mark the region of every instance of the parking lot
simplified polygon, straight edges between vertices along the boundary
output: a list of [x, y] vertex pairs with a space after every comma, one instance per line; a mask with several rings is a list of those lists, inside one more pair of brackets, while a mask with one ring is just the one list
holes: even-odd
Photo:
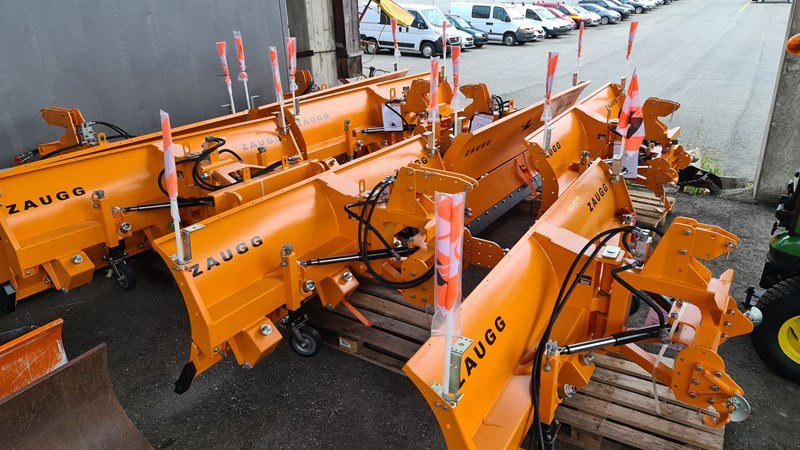
[[[784, 2], [749, 4], [742, 0], [677, 0], [648, 13], [634, 16], [620, 23], [586, 28], [580, 79], [592, 81], [595, 88], [607, 82], [618, 82], [625, 69], [625, 54], [630, 20], [640, 21], [630, 68], [637, 68], [643, 97], [654, 96], [677, 101], [683, 106], [673, 117], [672, 124], [682, 126], [682, 139], [689, 148], [699, 148], [722, 162], [725, 175], [753, 179], [769, 110], [790, 6]], [[491, 92], [507, 99], [513, 98], [518, 105], [527, 105], [543, 98], [546, 57], [548, 51], [560, 52], [559, 66], [553, 90], [563, 89], [570, 85], [576, 61], [577, 30], [567, 35], [510, 48], [496, 43], [462, 53], [461, 74], [462, 83], [486, 82]], [[385, 50], [380, 55], [363, 57], [364, 68], [371, 66], [390, 71], [395, 58]], [[404, 53], [399, 66], [415, 72], [428, 70], [429, 62], [422, 57]], [[447, 2], [435, 2], [446, 12]]]
[[[182, 296], [156, 254], [149, 254], [131, 261], [140, 278], [135, 291], [124, 292], [97, 272], [94, 282], [66, 294], [51, 291], [19, 304], [15, 313], [3, 317], [2, 332], [61, 317], [65, 319], [64, 344], [71, 358], [103, 342], [108, 345], [111, 376], [118, 398], [133, 422], [157, 448], [444, 448], [444, 442], [433, 415], [417, 390], [405, 377], [326, 347], [313, 359], [300, 358], [284, 343], [266, 360], [247, 371], [228, 358], [197, 380], [187, 394], [173, 394], [173, 384], [188, 357], [190, 339], [188, 318]], [[632, 66], [639, 72], [643, 99], [654, 95], [682, 103], [670, 125], [682, 127], [684, 146], [702, 150], [722, 163], [725, 174], [752, 179], [765, 127], [786, 27], [788, 5], [782, 2], [747, 5], [743, 0], [679, 0], [632, 19], [640, 21]], [[796, 448], [800, 440], [800, 388], [769, 372], [754, 352], [748, 337], [738, 338], [721, 349], [731, 375], [742, 385], [754, 410], [750, 420], [727, 427], [726, 448]], [[562, 54], [554, 90], [570, 86], [574, 66], [577, 31], [563, 37], [512, 47], [493, 44], [463, 53], [462, 83], [487, 81], [490, 91], [523, 107], [543, 97], [546, 53], [554, 50]], [[744, 287], [758, 282], [772, 219], [772, 208], [750, 204], [751, 192], [744, 190], [717, 197], [679, 195], [674, 216], [684, 215], [725, 227], [743, 240], [731, 257], [708, 264], [716, 274], [729, 266], [737, 270], [733, 293], [741, 301]], [[628, 22], [586, 29], [581, 79], [592, 80], [594, 87], [617, 81], [624, 72]], [[525, 208], [516, 208], [480, 235], [509, 247], [526, 231], [534, 219]], [[364, 65], [390, 71], [394, 59], [389, 53], [363, 57]], [[427, 70], [428, 60], [404, 54], [399, 64], [416, 72]], [[468, 272], [470, 290], [484, 273]]]

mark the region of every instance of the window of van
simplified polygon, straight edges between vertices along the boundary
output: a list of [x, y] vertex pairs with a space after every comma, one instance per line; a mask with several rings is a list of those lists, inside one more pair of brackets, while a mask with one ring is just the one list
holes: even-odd
[[419, 25], [424, 25], [425, 23], [422, 17], [417, 11], [412, 10], [408, 11], [414, 16], [414, 20], [412, 23], [411, 27], [418, 28], [421, 26]]
[[549, 20], [557, 18], [549, 11], [545, 8], [539, 7], [533, 9], [537, 15], [542, 19], [540, 20]]
[[490, 17], [490, 6], [473, 6], [472, 11], [472, 18], [487, 19]]
[[388, 17], [382, 12], [380, 14], [380, 24], [385, 24], [383, 25], [390, 24], [390, 21]]
[[510, 18], [508, 14], [505, 9], [505, 8], [495, 6], [493, 9], [493, 14], [492, 12], [493, 19], [494, 19], [502, 21], [510, 21]]
[[431, 8], [429, 9], [421, 9], [421, 13], [427, 18], [430, 23], [437, 26], [441, 26], [441, 24], [447, 20], [440, 10], [437, 8]]

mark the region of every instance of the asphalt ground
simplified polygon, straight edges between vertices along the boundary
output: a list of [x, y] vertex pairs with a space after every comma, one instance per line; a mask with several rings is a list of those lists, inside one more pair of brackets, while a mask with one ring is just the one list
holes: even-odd
[[[593, 82], [586, 94], [608, 82], [617, 82], [626, 72], [625, 56], [630, 21], [640, 22], [629, 69], [639, 73], [641, 95], [674, 100], [682, 105], [670, 122], [683, 128], [682, 139], [689, 150], [696, 148], [721, 164], [725, 175], [753, 179], [768, 117], [785, 36], [790, 5], [783, 1], [750, 4], [744, 0], [678, 0], [646, 14], [636, 15], [618, 24], [586, 28], [579, 78]], [[462, 84], [485, 82], [491, 93], [526, 105], [543, 99], [547, 52], [559, 52], [559, 64], [553, 90], [563, 89], [571, 85], [577, 57], [577, 30], [567, 35], [512, 47], [494, 43], [462, 53], [461, 72]], [[391, 52], [384, 51], [377, 55], [363, 57], [364, 65], [392, 71], [394, 58]], [[429, 61], [417, 55], [403, 54], [399, 64], [413, 73], [429, 70]]]
[[[138, 275], [137, 289], [125, 293], [99, 272], [92, 283], [66, 294], [51, 291], [19, 304], [14, 314], [0, 316], [0, 334], [60, 317], [65, 320], [64, 341], [68, 356], [74, 357], [103, 342], [109, 346], [109, 366], [116, 393], [132, 420], [155, 446], [163, 448], [442, 448], [444, 444], [433, 415], [412, 383], [403, 376], [325, 347], [314, 359], [299, 358], [284, 342], [272, 356], [248, 371], [229, 358], [206, 373], [183, 395], [173, 394], [173, 384], [188, 356], [190, 335], [188, 319], [182, 297], [157, 256], [150, 254], [131, 261]], [[673, 122], [686, 130], [685, 139], [693, 135], [716, 139], [726, 151], [745, 152], [741, 147], [727, 147], [736, 128], [718, 117], [749, 118], [748, 102], [709, 102], [709, 96], [719, 98], [747, 95], [768, 102], [775, 70], [783, 32], [765, 33], [764, 24], [785, 21], [786, 8], [778, 4], [749, 5], [741, 14], [757, 15], [763, 35], [753, 32], [724, 38], [704, 31], [701, 22], [721, 32], [739, 29], [731, 22], [746, 26], [749, 19], [739, 18], [740, 2], [680, 0], [642, 18], [636, 56], [654, 64], [641, 70], [644, 96], [659, 95], [685, 104]], [[726, 427], [726, 448], [796, 448], [800, 442], [800, 387], [773, 375], [759, 360], [746, 336], [725, 344], [721, 351], [730, 372], [745, 391], [754, 411], [750, 420]], [[741, 300], [745, 286], [757, 283], [766, 251], [773, 210], [747, 202], [751, 195], [744, 190], [726, 198], [679, 195], [675, 213], [725, 227], [742, 239], [732, 257], [708, 263], [716, 275], [729, 266], [737, 271], [733, 292]], [[515, 99], [521, 107], [540, 97], [542, 64], [531, 65], [524, 77], [487, 69], [503, 63], [506, 70], [525, 67], [526, 59], [508, 55], [541, 51], [531, 58], [541, 57], [550, 45], [566, 54], [574, 43], [573, 37], [513, 48], [494, 46], [468, 53], [464, 61], [466, 82], [480, 80], [467, 69], [481, 67], [493, 91]], [[625, 64], [621, 61], [627, 25], [588, 31], [585, 78], [602, 81], [614, 79]], [[481, 234], [509, 248], [529, 227], [533, 219], [525, 208], [516, 208]], [[757, 59], [766, 58], [765, 65], [744, 78], [746, 50], [731, 50], [723, 60], [712, 45], [697, 49], [705, 40], [681, 36], [691, 31], [716, 42], [732, 40], [748, 47], [759, 41]], [[758, 120], [744, 120], [749, 134], [762, 134], [766, 104]], [[472, 271], [466, 273], [466, 292], [476, 285], [483, 273]], [[694, 71], [677, 70], [687, 77], [681, 81], [666, 72], [684, 64], [695, 67]], [[668, 39], [656, 31], [664, 20], [663, 33], [677, 27], [685, 30]], [[563, 66], [555, 88], [567, 86], [570, 74]], [[726, 85], [720, 73], [727, 70], [741, 84]], [[699, 125], [689, 113], [712, 115]], [[712, 122], [727, 125], [725, 133], [709, 127]], [[471, 56], [492, 57], [505, 54], [494, 63]], [[426, 65], [421, 58], [408, 58], [404, 61]], [[679, 58], [691, 52], [697, 59]], [[659, 88], [656, 76], [667, 85]], [[751, 147], [747, 157], [756, 158]], [[713, 61], [716, 70], [705, 67]]]

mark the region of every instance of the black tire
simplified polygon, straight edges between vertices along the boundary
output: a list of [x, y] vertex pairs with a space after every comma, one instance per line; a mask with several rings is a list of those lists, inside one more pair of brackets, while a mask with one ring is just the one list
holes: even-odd
[[290, 340], [291, 348], [299, 355], [305, 357], [311, 357], [318, 354], [322, 345], [322, 339], [320, 333], [315, 329], [309, 326], [304, 325], [298, 330], [304, 339], [298, 340], [293, 332]]
[[14, 311], [16, 306], [16, 298], [15, 294], [10, 294], [6, 293], [5, 286], [0, 286], [0, 312], [5, 313], [10, 313]]
[[477, 48], [480, 48], [484, 46], [484, 44], [480, 43], [482, 44], [475, 44], [476, 49]]
[[506, 33], [503, 37], [503, 44], [507, 46], [513, 46], [517, 43], [517, 39], [513, 33]]
[[602, 25], [606, 25], [609, 24], [609, 18], [606, 16], [602, 16], [600, 20], [600, 22]]
[[434, 56], [436, 52], [434, 44], [430, 42], [423, 42], [420, 46], [420, 52], [423, 57], [428, 58]]
[[136, 284], [136, 277], [135, 273], [131, 267], [126, 263], [120, 263], [115, 265], [116, 271], [114, 274], [116, 276], [115, 280], [120, 288], [124, 291], [129, 291], [135, 288]]
[[641, 14], [643, 13], [643, 9], [644, 8], [636, 6], [634, 11], [635, 11], [636, 14]]
[[373, 38], [368, 38], [366, 41], [365, 49], [365, 53], [372, 55], [376, 55], [378, 53], [379, 49], [379, 45], [377, 40]]
[[789, 326], [788, 330], [784, 325], [791, 321], [800, 321], [800, 277], [794, 277], [782, 281], [768, 289], [758, 302], [757, 306], [763, 314], [763, 322], [750, 334], [756, 351], [768, 367], [777, 374], [796, 383], [800, 383], [800, 355], [794, 354], [795, 359], [791, 358], [781, 347], [778, 336], [785, 333], [784, 339], [788, 339], [796, 345], [800, 346], [800, 335]]

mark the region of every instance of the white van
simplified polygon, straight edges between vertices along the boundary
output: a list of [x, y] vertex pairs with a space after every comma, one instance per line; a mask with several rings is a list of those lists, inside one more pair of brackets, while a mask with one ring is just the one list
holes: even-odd
[[[428, 5], [404, 5], [403, 7], [416, 18], [410, 26], [398, 26], [398, 46], [401, 52], [417, 52], [426, 58], [443, 53], [441, 24], [447, 19], [438, 8]], [[360, 24], [360, 34], [362, 39], [366, 41], [366, 52], [372, 54], [381, 49], [393, 50], [394, 46], [389, 18], [372, 2]], [[447, 27], [447, 38], [450, 46], [474, 47], [473, 38], [453, 28]], [[365, 4], [359, 4], [359, 10], [363, 11]]]
[[543, 29], [532, 21], [525, 18], [521, 11], [514, 5], [509, 5], [489, 3], [482, 3], [452, 2], [450, 6], [450, 13], [458, 15], [470, 22], [473, 27], [486, 33], [491, 41], [498, 41], [510, 46], [520, 43], [521, 44], [546, 37]]
[[526, 5], [516, 5], [521, 11], [524, 16], [543, 28], [546, 33], [546, 37], [556, 37], [569, 32], [574, 28], [572, 24], [566, 24], [561, 20], [544, 7], [530, 4]]

